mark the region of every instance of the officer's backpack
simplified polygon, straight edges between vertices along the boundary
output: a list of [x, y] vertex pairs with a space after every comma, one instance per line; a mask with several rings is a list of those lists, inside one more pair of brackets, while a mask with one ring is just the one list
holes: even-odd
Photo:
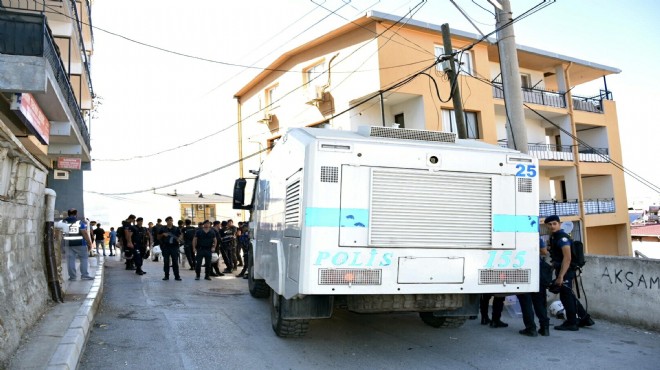
[[586, 262], [584, 252], [584, 246], [582, 242], [578, 240], [573, 240], [571, 244], [571, 266], [574, 268], [580, 269], [584, 266]]

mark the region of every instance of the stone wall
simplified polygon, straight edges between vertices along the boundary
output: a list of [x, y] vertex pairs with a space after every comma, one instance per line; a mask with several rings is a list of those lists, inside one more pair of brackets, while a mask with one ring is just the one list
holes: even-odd
[[7, 195], [0, 198], [0, 297], [4, 297], [0, 301], [0, 368], [5, 368], [9, 358], [19, 346], [20, 340], [25, 331], [37, 322], [42, 313], [46, 310], [50, 298], [45, 271], [44, 242], [45, 214], [45, 205], [44, 190], [46, 186], [46, 169], [37, 162], [15, 159], [12, 163], [10, 188]]
[[588, 311], [598, 317], [602, 317], [612, 321], [650, 329], [660, 331], [660, 260], [629, 257], [599, 256], [593, 255], [587, 257], [587, 263], [583, 269], [582, 280], [588, 303]]

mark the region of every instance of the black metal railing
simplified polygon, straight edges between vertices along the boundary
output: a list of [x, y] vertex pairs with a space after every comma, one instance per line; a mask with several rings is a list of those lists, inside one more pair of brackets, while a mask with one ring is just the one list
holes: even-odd
[[[566, 108], [565, 94], [536, 88], [522, 88], [523, 96], [523, 102], [561, 108]], [[496, 98], [504, 99], [504, 94], [502, 84], [497, 81], [493, 83], [493, 96]]]
[[[82, 23], [78, 13], [77, 6], [74, 0], [70, 4], [73, 13], [75, 17], [75, 23], [78, 31], [78, 35], [79, 47], [81, 51], [82, 63], [85, 70], [87, 74], [87, 84], [90, 92], [93, 96], [93, 89], [91, 81], [91, 75], [89, 65], [88, 55], [84, 43], [84, 39], [82, 29]], [[87, 3], [88, 8], [89, 10], [89, 3]], [[89, 21], [91, 22], [91, 16]], [[91, 23], [90, 27], [91, 30]], [[82, 99], [82, 93], [81, 96]]]
[[592, 214], [615, 213], [616, 211], [614, 198], [605, 198], [603, 199], [589, 199], [584, 201], [583, 204], [585, 214]]
[[578, 148], [579, 153], [592, 154], [596, 154], [605, 155], [605, 156], [609, 155], [609, 151], [608, 148], [598, 148], [590, 147], [580, 144]]
[[42, 12], [42, 13], [46, 11], [46, 6], [45, 1], [23, 0], [0, 0], [0, 9], [25, 10]]
[[[67, 73], [51, 33], [46, 23], [46, 19], [43, 15], [37, 14], [2, 12], [0, 16], [0, 32], [3, 36], [0, 40], [0, 53], [15, 55], [42, 56], [47, 60], [51, 67], [58, 86], [62, 92], [67, 105], [88, 149], [91, 150], [89, 132], [77, 101]], [[29, 41], [29, 45], [22, 45], [25, 40]]]
[[[526, 88], [522, 87], [523, 102], [541, 105], [562, 108], [566, 108], [566, 93], [551, 91], [535, 88]], [[573, 106], [574, 110], [586, 111], [596, 113], [603, 113], [603, 100], [612, 100], [612, 93], [609, 91], [601, 90], [599, 95], [592, 97], [584, 97], [572, 95]], [[493, 82], [493, 95], [495, 98], [504, 99], [504, 94], [501, 81], [497, 80]]]

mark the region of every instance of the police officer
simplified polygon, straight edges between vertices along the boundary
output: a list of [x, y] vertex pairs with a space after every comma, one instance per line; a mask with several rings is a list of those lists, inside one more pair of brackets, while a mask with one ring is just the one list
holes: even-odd
[[249, 277], [246, 274], [248, 268], [249, 248], [250, 241], [249, 240], [249, 227], [247, 223], [242, 223], [237, 234], [237, 239], [239, 247], [242, 252], [244, 261], [243, 268], [237, 276], [246, 279]]
[[211, 276], [212, 270], [211, 266], [212, 252], [216, 247], [217, 240], [215, 231], [211, 229], [210, 220], [205, 220], [203, 223], [201, 228], [196, 230], [192, 242], [192, 248], [196, 254], [196, 258], [197, 258], [195, 266], [196, 276], [195, 280], [200, 280], [200, 276], [202, 263], [204, 259], [205, 275], [204, 280], [211, 280]]
[[65, 235], [63, 238], [65, 243], [65, 252], [67, 259], [67, 267], [70, 282], [76, 280], [77, 276], [75, 261], [76, 263], [76, 258], [80, 259], [81, 280], [90, 280], [94, 279], [88, 272], [88, 255], [87, 245], [91, 246], [92, 242], [89, 235], [86, 222], [77, 218], [77, 209], [70, 209], [67, 213], [68, 217], [63, 221], [66, 223], [64, 231]]
[[220, 247], [226, 267], [226, 269], [222, 272], [227, 273], [231, 273], [235, 269], [233, 257], [234, 259], [233, 247], [234, 241], [234, 230], [228, 226], [228, 221], [222, 221], [221, 225], [220, 238], [221, 245]]
[[127, 217], [127, 219], [122, 222], [121, 231], [120, 229], [118, 233], [122, 247], [123, 252], [126, 263], [126, 270], [136, 270], [134, 262], [134, 249], [135, 249], [130, 232], [134, 222], [135, 222], [136, 216], [132, 214]]
[[552, 233], [549, 238], [549, 242], [551, 261], [554, 268], [556, 278], [550, 290], [555, 292], [558, 290], [560, 295], [560, 299], [564, 307], [567, 319], [563, 324], [554, 327], [556, 330], [567, 331], [577, 331], [581, 327], [594, 325], [594, 322], [576, 297], [573, 292], [573, 280], [575, 277], [575, 269], [571, 267], [571, 239], [568, 234], [563, 231], [560, 219], [556, 214], [545, 218], [544, 222], [548, 227]]
[[[503, 311], [505, 296], [495, 296], [491, 294], [482, 294], [480, 301], [480, 310], [482, 318], [481, 320], [481, 324], [484, 325], [490, 324], [490, 328], [499, 328], [508, 327], [508, 324], [502, 321], [501, 320], [502, 311]], [[488, 310], [489, 302], [491, 297], [493, 297], [492, 320], [488, 318]]]
[[150, 237], [147, 230], [143, 225], [143, 218], [139, 216], [136, 220], [136, 225], [129, 228], [129, 230], [134, 247], [133, 252], [133, 259], [136, 269], [136, 275], [143, 275], [147, 273], [142, 270], [143, 258], [146, 253], [147, 247], [150, 243]]
[[169, 216], [165, 219], [166, 225], [161, 227], [158, 235], [160, 242], [164, 264], [164, 271], [165, 277], [161, 280], [169, 280], [170, 259], [171, 259], [172, 267], [176, 282], [181, 280], [179, 273], [179, 243], [182, 237], [180, 229], [173, 224], [173, 220], [171, 216]]
[[[520, 334], [532, 337], [536, 337], [539, 333], [543, 336], [549, 336], [549, 319], [547, 315], [547, 303], [546, 286], [540, 278], [539, 283], [539, 289], [537, 292], [520, 294], [517, 297], [521, 308], [525, 329], [519, 331]], [[539, 250], [540, 254], [539, 258], [547, 254], [547, 249], [543, 239], [539, 238]], [[537, 333], [534, 319], [534, 312], [539, 320], [540, 328]], [[541, 260], [540, 263], [547, 265], [546, 262]]]
[[[184, 247], [184, 251], [188, 262], [190, 266], [190, 270], [195, 270], [195, 257], [193, 245], [193, 241], [197, 228], [193, 227], [191, 219], [185, 219], [185, 226], [183, 229]], [[209, 227], [210, 229], [210, 222]]]

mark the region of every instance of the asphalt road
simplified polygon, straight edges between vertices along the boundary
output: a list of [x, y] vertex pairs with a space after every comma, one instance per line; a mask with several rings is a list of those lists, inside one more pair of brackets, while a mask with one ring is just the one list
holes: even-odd
[[[123, 269], [119, 261], [107, 261], [103, 300], [81, 360], [80, 369], [323, 369], [528, 369], [541, 368], [564, 369], [570, 368], [591, 369], [660, 369], [660, 334], [598, 320], [596, 326], [575, 332], [560, 332], [553, 330], [550, 337], [527, 338], [517, 334], [523, 327], [521, 319], [509, 316], [506, 309], [503, 319], [511, 325], [507, 328], [494, 329], [480, 325], [478, 320], [469, 321], [459, 329], [435, 329], [423, 324], [416, 314], [393, 314], [361, 315], [337, 309], [331, 319], [312, 321], [306, 338], [281, 339], [271, 330], [269, 300], [252, 298], [247, 291], [247, 281], [231, 276], [195, 281], [193, 271], [182, 270], [183, 281], [162, 281], [162, 262], [145, 262], [147, 274], [141, 277]], [[560, 324], [559, 320], [552, 319], [551, 324]]]

